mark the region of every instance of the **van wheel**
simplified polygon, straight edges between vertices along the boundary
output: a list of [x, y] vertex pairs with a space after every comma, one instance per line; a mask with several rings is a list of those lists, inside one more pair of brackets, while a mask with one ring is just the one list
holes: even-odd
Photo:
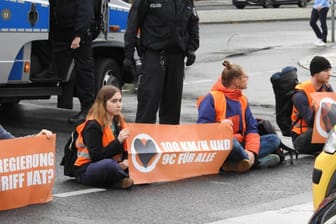
[[273, 4], [273, 8], [279, 8], [280, 6], [280, 4]]
[[246, 5], [243, 3], [235, 3], [235, 7], [238, 9], [244, 9]]
[[264, 0], [263, 7], [265, 8], [269, 8], [273, 6], [273, 1], [271, 0]]
[[120, 67], [116, 61], [112, 59], [102, 58], [95, 60], [95, 83], [96, 91], [97, 93], [100, 89], [100, 88], [106, 85], [113, 85], [119, 88], [123, 87], [122, 86], [121, 75], [121, 71]]
[[307, 5], [307, 0], [299, 0], [298, 6], [301, 7], [306, 7]]

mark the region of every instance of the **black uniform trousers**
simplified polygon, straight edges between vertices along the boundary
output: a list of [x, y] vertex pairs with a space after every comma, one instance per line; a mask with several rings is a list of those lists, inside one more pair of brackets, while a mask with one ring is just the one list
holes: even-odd
[[181, 52], [172, 52], [149, 50], [145, 50], [143, 57], [143, 65], [142, 63], [143, 74], [140, 80], [138, 91], [138, 102], [136, 118], [136, 123], [156, 123], [157, 112], [159, 109], [159, 124], [179, 124], [180, 118], [183, 87], [184, 71], [184, 54]]
[[87, 112], [93, 103], [95, 99], [95, 84], [94, 65], [91, 42], [90, 41], [81, 44], [79, 48], [75, 49], [73, 53], [75, 63], [76, 79], [75, 86], [77, 94], [81, 104], [81, 110]]

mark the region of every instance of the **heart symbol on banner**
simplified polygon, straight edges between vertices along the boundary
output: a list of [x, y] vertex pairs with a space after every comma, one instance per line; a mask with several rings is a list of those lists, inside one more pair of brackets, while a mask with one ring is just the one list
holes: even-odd
[[149, 140], [144, 143], [139, 139], [135, 139], [134, 143], [134, 147], [136, 151], [141, 162], [146, 169], [150, 161], [157, 153], [157, 151], [155, 145], [152, 140]]

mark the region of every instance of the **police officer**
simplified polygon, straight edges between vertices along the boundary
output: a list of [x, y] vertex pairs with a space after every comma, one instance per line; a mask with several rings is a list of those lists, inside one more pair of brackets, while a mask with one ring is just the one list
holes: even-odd
[[58, 47], [62, 43], [72, 51], [75, 64], [76, 77], [75, 86], [79, 100], [81, 104], [81, 111], [77, 114], [69, 118], [69, 123], [78, 123], [85, 120], [87, 113], [95, 98], [95, 88], [94, 65], [91, 46], [92, 44], [92, 36], [91, 27], [94, 22], [94, 0], [61, 0], [53, 1], [49, 0], [52, 10], [53, 19], [52, 32], [53, 32], [52, 39], [54, 43], [58, 43]]
[[124, 38], [125, 42], [125, 52], [124, 67], [126, 71], [133, 71], [135, 66], [134, 57], [134, 50], [139, 36], [140, 40], [140, 49], [142, 61], [142, 68], [143, 74], [140, 79], [138, 90], [138, 102], [136, 118], [136, 122], [141, 123], [156, 123], [156, 112], [159, 110], [159, 123], [164, 124], [179, 124], [181, 107], [184, 73], [184, 61], [186, 56], [186, 66], [192, 65], [195, 60], [195, 52], [199, 46], [199, 19], [194, 5], [193, 0], [135, 0], [129, 13], [127, 27]]

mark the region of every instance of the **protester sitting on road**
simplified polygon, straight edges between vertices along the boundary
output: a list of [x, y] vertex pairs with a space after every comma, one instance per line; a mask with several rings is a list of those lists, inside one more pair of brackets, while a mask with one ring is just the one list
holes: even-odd
[[254, 165], [257, 167], [271, 167], [280, 163], [280, 156], [276, 152], [280, 144], [280, 138], [275, 134], [268, 134], [260, 136], [258, 133], [257, 122], [250, 109], [247, 98], [242, 94], [242, 90], [247, 88], [248, 76], [244, 69], [239, 65], [231, 63], [225, 60], [223, 64], [225, 68], [220, 79], [214, 84], [210, 93], [205, 96], [199, 104], [198, 111], [198, 118], [197, 123], [229, 122], [232, 126], [233, 130], [233, 147], [231, 152], [222, 167], [223, 171], [228, 171], [243, 172], [247, 171]]
[[[0, 125], [0, 140], [9, 139], [15, 138], [15, 136], [13, 135]], [[50, 131], [46, 129], [42, 129], [38, 134], [36, 134], [37, 136], [42, 135], [46, 135], [48, 139], [49, 138], [51, 137], [53, 133]]]
[[121, 92], [117, 87], [111, 86], [106, 86], [100, 89], [94, 102], [87, 115], [86, 121], [76, 127], [76, 129], [79, 135], [76, 144], [78, 151], [78, 157], [75, 163], [75, 174], [77, 182], [82, 184], [103, 187], [115, 187], [125, 189], [130, 188], [133, 184], [133, 180], [129, 178], [128, 171], [128, 159], [126, 140], [129, 136], [130, 132], [125, 128], [126, 124], [121, 114], [122, 104], [122, 99]]
[[314, 117], [315, 116], [312, 97], [311, 98], [311, 93], [318, 92], [334, 92], [331, 86], [329, 83], [329, 79], [331, 75], [331, 65], [329, 61], [324, 57], [320, 56], [315, 56], [310, 63], [310, 69], [311, 79], [299, 84], [294, 88], [298, 91], [294, 95], [292, 99], [293, 103], [293, 109], [291, 117], [292, 123], [293, 124], [292, 131], [292, 138], [293, 144], [296, 150], [303, 154], [315, 154], [321, 152], [324, 144], [313, 144], [311, 143], [313, 131]]

